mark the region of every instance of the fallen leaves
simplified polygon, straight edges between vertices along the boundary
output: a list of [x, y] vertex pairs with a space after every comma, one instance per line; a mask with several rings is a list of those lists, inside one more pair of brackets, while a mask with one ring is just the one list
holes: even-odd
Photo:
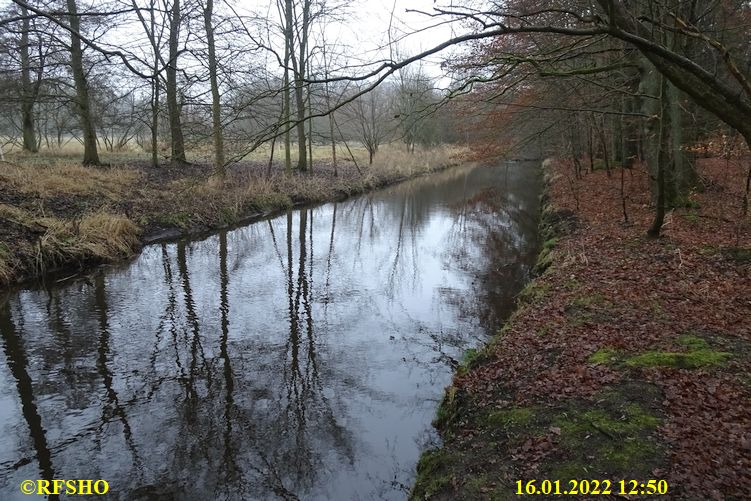
[[[581, 181], [573, 179], [573, 167], [558, 163], [549, 197], [556, 209], [576, 213], [576, 231], [559, 238], [553, 251], [552, 266], [537, 280], [535, 302], [526, 305], [513, 317], [488, 362], [456, 378], [454, 384], [469, 396], [463, 412], [468, 416], [494, 401], [541, 408], [596, 399], [609, 389], [631, 384], [654, 384], [661, 394], [654, 411], [663, 418], [654, 439], [669, 452], [667, 463], [645, 472], [669, 481], [671, 495], [678, 498], [745, 498], [751, 490], [751, 260], [751, 218], [741, 216], [739, 203], [745, 184], [742, 170], [726, 170], [722, 160], [703, 160], [699, 167], [708, 189], [691, 194], [693, 218], [683, 217], [689, 209], [675, 208], [660, 240], [645, 237], [652, 215], [647, 173], [642, 168], [628, 171], [626, 187], [630, 225], [621, 224], [620, 176], [606, 177], [604, 172], [587, 173]], [[486, 463], [503, 478], [510, 468], [525, 479], [542, 467], [566, 459], [561, 444], [567, 432], [556, 424], [538, 430], [529, 429], [520, 443]], [[682, 341], [688, 337], [716, 351], [732, 354], [724, 364], [689, 369], [672, 366], [633, 367], [617, 362], [646, 353], [686, 353], [693, 349]], [[592, 363], [589, 358], [601, 349], [620, 354], [602, 363]], [[448, 441], [446, 447], [463, 448], [464, 443]], [[571, 183], [577, 183], [578, 202], [572, 195]], [[470, 440], [482, 440], [482, 426]], [[603, 458], [592, 457], [593, 466], [602, 465]], [[681, 358], [657, 356], [657, 361]]]

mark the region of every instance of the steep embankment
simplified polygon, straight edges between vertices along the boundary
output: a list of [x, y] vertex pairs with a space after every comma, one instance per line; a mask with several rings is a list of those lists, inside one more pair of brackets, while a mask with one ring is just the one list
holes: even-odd
[[745, 169], [722, 161], [705, 161], [700, 165], [701, 189], [686, 199], [685, 206], [669, 213], [661, 239], [645, 237], [652, 216], [647, 175], [639, 170], [625, 172], [624, 193], [629, 223], [624, 223], [619, 172], [609, 179], [601, 170], [576, 181], [571, 168], [555, 164], [548, 189], [549, 203], [543, 218], [545, 243], [539, 260], [542, 274], [521, 293], [518, 310], [490, 345], [457, 373], [435, 420], [445, 446], [422, 455], [413, 499], [515, 499], [519, 481], [537, 480], [533, 487], [542, 488], [542, 480], [560, 480], [561, 492], [573, 488], [569, 480], [598, 480], [600, 493], [610, 484], [610, 497], [629, 498], [631, 493], [649, 491], [648, 480], [667, 481], [668, 497], [699, 499], [745, 498], [751, 490], [751, 261], [751, 219], [741, 214]]

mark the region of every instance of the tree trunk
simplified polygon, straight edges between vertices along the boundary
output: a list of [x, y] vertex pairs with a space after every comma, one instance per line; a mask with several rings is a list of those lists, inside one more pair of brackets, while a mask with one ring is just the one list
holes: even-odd
[[306, 143], [305, 118], [304, 87], [302, 78], [298, 72], [295, 76], [295, 96], [297, 111], [297, 127], [296, 125], [298, 140], [298, 163], [297, 167], [299, 171], [303, 172], [307, 171], [307, 148]]
[[21, 102], [23, 145], [23, 150], [34, 153], [38, 151], [37, 141], [35, 131], [33, 112], [34, 103], [36, 98], [31, 82], [30, 71], [29, 40], [30, 24], [30, 20], [28, 16], [28, 11], [25, 7], [21, 7], [21, 13], [23, 17], [20, 47], [21, 63]]
[[207, 36], [208, 54], [208, 66], [212, 99], [212, 118], [214, 149], [214, 165], [217, 175], [224, 178], [226, 174], [224, 162], [224, 157], [223, 134], [221, 122], [221, 106], [217, 70], [213, 22], [212, 18], [213, 14], [213, 0], [206, 0], [204, 14], [205, 28]]
[[159, 163], [159, 150], [158, 137], [159, 115], [159, 94], [160, 90], [159, 81], [159, 77], [155, 76], [152, 83], [152, 105], [151, 132], [152, 154], [152, 163], [154, 167], [158, 167]]
[[670, 110], [666, 78], [663, 75], [661, 78], [659, 132], [658, 145], [659, 150], [656, 169], [657, 173], [656, 187], [657, 191], [656, 210], [654, 219], [651, 227], [648, 232], [649, 236], [655, 238], [659, 237], [664, 223], [666, 204], [666, 173], [667, 165], [669, 161], [669, 148], [670, 114]]
[[[312, 174], [313, 168], [313, 121], [311, 117], [308, 121], [308, 140], [309, 165], [309, 170]], [[310, 90], [310, 85], [307, 86], [308, 110], [309, 117], [313, 115], [312, 107], [312, 98]]]
[[[305, 122], [305, 83], [307, 60], [306, 58], [309, 32], [310, 12], [310, 0], [303, 0], [303, 7], [302, 24], [298, 32], [299, 41], [298, 54], [299, 58], [292, 57], [293, 63], [295, 86], [295, 96], [297, 111], [297, 124], [298, 146], [298, 170], [304, 172], [308, 170]], [[291, 45], [292, 52], [294, 52], [294, 44]], [[286, 1], [291, 4], [291, 0]], [[292, 15], [290, 10], [288, 15]], [[290, 23], [290, 31], [292, 27]]]
[[337, 166], [336, 141], [334, 131], [334, 113], [331, 109], [331, 94], [328, 80], [329, 76], [329, 69], [326, 51], [326, 43], [324, 38], [322, 45], [324, 69], [324, 74], [326, 81], [325, 86], [326, 106], [329, 113], [328, 117], [329, 119], [329, 129], [331, 145], [334, 177], [338, 177]]
[[[674, 52], [668, 47], [653, 40], [653, 28], [646, 26], [628, 11], [629, 3], [624, 0], [596, 0], [608, 17], [612, 35], [632, 44], [653, 64], [656, 69], [676, 87], [686, 93], [700, 106], [716, 116], [742, 134], [746, 138], [751, 138], [751, 104], [742, 98], [743, 92], [728, 84], [720, 77], [713, 75], [697, 65], [691, 65], [680, 59], [680, 54]], [[662, 53], [655, 46], [660, 47], [666, 51]]]
[[181, 19], [180, 4], [180, 0], [174, 0], [170, 17], [169, 39], [168, 41], [169, 59], [166, 71], [166, 94], [170, 125], [171, 141], [171, 162], [175, 164], [187, 164], [180, 114], [181, 107], [178, 102], [177, 81], [177, 61], [179, 53], [179, 31]]
[[71, 33], [71, 44], [70, 48], [71, 58], [71, 67], [76, 93], [76, 104], [83, 135], [84, 154], [83, 165], [101, 165], [98, 153], [96, 132], [91, 113], [87, 79], [83, 64], [83, 52], [79, 36], [80, 30], [80, 21], [75, 0], [67, 0], [68, 14]]
[[293, 28], [293, 17], [292, 13], [293, 5], [292, 0], [285, 0], [284, 5], [284, 12], [285, 18], [284, 22], [285, 48], [284, 94], [285, 124], [285, 135], [284, 139], [285, 149], [285, 171], [290, 174], [292, 169], [291, 152], [291, 130], [290, 130], [292, 115], [291, 111], [290, 64], [293, 58], [294, 33]]

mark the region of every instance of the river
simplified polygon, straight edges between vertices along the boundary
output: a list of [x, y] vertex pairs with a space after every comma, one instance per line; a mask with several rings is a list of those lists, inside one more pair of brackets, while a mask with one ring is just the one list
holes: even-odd
[[484, 343], [513, 309], [513, 299], [527, 279], [535, 257], [540, 175], [535, 163], [510, 163], [497, 166], [461, 166], [340, 202], [302, 209], [200, 239], [150, 245], [130, 263], [104, 267], [86, 276], [45, 288], [29, 287], [0, 297], [0, 500], [30, 499], [18, 489], [25, 479], [105, 479], [110, 486], [106, 499], [138, 500], [289, 499], [320, 500], [406, 499], [419, 455], [438, 440], [430, 424], [457, 362], [466, 350]]

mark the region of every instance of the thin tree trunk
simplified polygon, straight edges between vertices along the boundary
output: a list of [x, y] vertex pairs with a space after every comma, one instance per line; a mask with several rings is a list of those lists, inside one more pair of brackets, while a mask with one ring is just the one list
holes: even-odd
[[221, 122], [221, 106], [217, 71], [217, 67], [213, 21], [213, 0], [206, 0], [204, 12], [204, 18], [208, 49], [208, 64], [212, 101], [212, 120], [214, 147], [214, 167], [217, 174], [223, 178], [227, 175], [224, 163], [224, 157], [223, 134]]
[[267, 180], [271, 178], [272, 168], [274, 158], [276, 141], [277, 137], [275, 134], [272, 138], [270, 155], [268, 164], [267, 165], [266, 176]]
[[21, 13], [23, 17], [20, 46], [21, 64], [21, 102], [23, 145], [23, 150], [34, 153], [38, 152], [38, 146], [35, 131], [33, 109], [36, 96], [32, 87], [30, 72], [29, 37], [30, 27], [30, 20], [28, 16], [28, 10], [22, 6]]
[[299, 73], [295, 77], [295, 96], [297, 111], [297, 127], [296, 125], [298, 140], [298, 163], [297, 167], [299, 171], [304, 172], [308, 170], [307, 161], [307, 156], [306, 135], [304, 119], [305, 119], [305, 106], [303, 92], [305, 91], [302, 78]]
[[665, 176], [668, 160], [669, 162], [669, 124], [670, 120], [668, 99], [667, 92], [667, 79], [661, 75], [660, 107], [661, 107], [660, 117], [658, 145], [659, 149], [657, 163], [657, 196], [655, 216], [651, 227], [648, 232], [648, 236], [656, 238], [660, 236], [661, 230], [664, 223], [666, 200], [665, 194], [666, 182]]
[[326, 81], [325, 85], [326, 105], [328, 111], [329, 109], [329, 127], [332, 155], [332, 160], [334, 173], [334, 177], [338, 177], [336, 147], [336, 142], [334, 132], [334, 113], [331, 109], [331, 94], [328, 79], [329, 75], [328, 70], [329, 70], [327, 57], [326, 54], [326, 44], [324, 38], [322, 45], [324, 68], [324, 73]]
[[71, 58], [71, 67], [76, 93], [76, 101], [83, 138], [84, 152], [83, 165], [101, 165], [98, 153], [96, 130], [91, 114], [89, 94], [85, 71], [83, 65], [83, 52], [79, 36], [80, 32], [80, 21], [75, 0], [67, 0], [68, 15], [71, 33], [71, 44], [70, 48]]
[[285, 129], [284, 139], [285, 155], [285, 170], [288, 174], [292, 172], [291, 149], [291, 132], [290, 128], [291, 122], [291, 96], [289, 68], [292, 57], [292, 49], [294, 41], [293, 33], [292, 0], [285, 0], [284, 4], [285, 26], [284, 30], [285, 40], [285, 51], [284, 92], [284, 100], [283, 105], [284, 109]]
[[152, 85], [152, 109], [151, 132], [152, 154], [152, 165], [157, 168], [159, 164], [159, 150], [158, 137], [159, 115], [159, 94], [160, 90], [159, 81], [159, 77], [155, 75]]
[[[313, 168], [313, 140], [312, 142], [313, 134], [313, 122], [312, 118], [308, 120], [308, 141], [309, 163], [309, 170], [312, 174]], [[308, 93], [307, 91], [308, 99], [308, 111], [310, 116], [312, 116], [312, 97], [310, 91], [310, 87], [308, 84]]]
[[295, 96], [297, 111], [297, 124], [298, 146], [298, 170], [303, 172], [308, 171], [305, 123], [305, 98], [304, 94], [305, 88], [306, 67], [307, 63], [306, 59], [309, 30], [310, 12], [310, 0], [303, 0], [303, 8], [302, 23], [299, 33], [299, 58], [292, 57], [294, 64]]
[[172, 11], [171, 9], [168, 47], [169, 53], [169, 59], [166, 71], [166, 90], [168, 111], [169, 115], [171, 139], [171, 162], [175, 164], [187, 164], [180, 114], [180, 107], [178, 102], [177, 81], [177, 66], [180, 22], [181, 22], [180, 0], [173, 0]]

